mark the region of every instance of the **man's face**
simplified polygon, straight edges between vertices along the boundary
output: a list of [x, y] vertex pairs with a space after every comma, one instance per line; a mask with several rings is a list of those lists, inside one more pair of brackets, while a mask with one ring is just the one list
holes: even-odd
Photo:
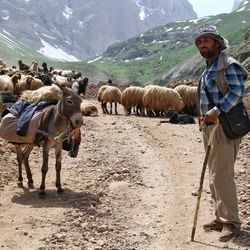
[[198, 48], [201, 55], [206, 59], [215, 57], [219, 52], [220, 50], [220, 46], [219, 42], [215, 40], [210, 37], [205, 36], [201, 36], [197, 41], [197, 48]]

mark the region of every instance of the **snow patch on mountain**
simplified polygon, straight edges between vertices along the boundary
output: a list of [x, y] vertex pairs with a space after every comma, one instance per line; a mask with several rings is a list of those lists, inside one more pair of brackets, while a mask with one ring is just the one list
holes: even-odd
[[72, 18], [71, 17], [73, 13], [72, 9], [70, 8], [66, 5], [65, 6], [64, 12], [62, 12], [63, 16], [65, 16], [66, 19]]
[[[139, 9], [139, 17], [141, 21], [144, 21], [146, 17], [147, 17], [157, 10], [152, 9], [145, 6], [144, 5], [142, 0], [135, 0], [135, 3], [136, 5]], [[164, 10], [163, 9], [161, 10], [164, 15]]]
[[75, 56], [67, 54], [66, 52], [56, 46], [54, 46], [50, 44], [42, 39], [41, 38], [41, 42], [43, 46], [38, 50], [37, 51], [42, 54], [48, 57], [55, 59], [66, 61], [81, 61], [75, 57]]

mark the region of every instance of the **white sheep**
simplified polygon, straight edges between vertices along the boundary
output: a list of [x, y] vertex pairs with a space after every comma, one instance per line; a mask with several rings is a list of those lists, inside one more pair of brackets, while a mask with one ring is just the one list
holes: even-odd
[[66, 77], [70, 77], [75, 73], [71, 70], [61, 70], [60, 75]]
[[11, 77], [7, 75], [0, 75], [0, 91], [7, 91], [14, 92], [15, 85], [16, 85], [18, 81], [21, 77], [22, 76], [18, 73], [15, 74], [11, 76]]
[[38, 103], [42, 101], [46, 101], [50, 100], [59, 101], [62, 97], [63, 94], [62, 91], [57, 85], [53, 84], [50, 86], [44, 86], [36, 90], [27, 90], [22, 93], [20, 97], [20, 99], [30, 101], [28, 102]]
[[7, 65], [0, 57], [0, 66], [2, 66], [4, 68], [8, 67], [7, 66]]
[[[119, 88], [112, 86], [106, 85], [102, 85], [98, 91], [97, 97], [99, 102], [100, 100], [103, 112], [104, 113], [108, 113], [112, 114], [112, 104], [114, 101], [115, 105], [115, 113], [118, 114], [117, 109], [117, 103], [121, 103], [121, 94], [122, 94]], [[107, 107], [107, 103], [109, 102], [110, 104], [110, 112], [108, 112]]]
[[71, 80], [68, 78], [64, 76], [58, 75], [54, 75], [53, 79], [54, 81], [57, 85], [71, 88], [72, 84]]
[[130, 115], [133, 107], [134, 109], [135, 107], [137, 115], [138, 114], [144, 114], [143, 103], [143, 98], [145, 90], [144, 88], [135, 86], [131, 86], [123, 90], [122, 94], [121, 103], [123, 105], [124, 109], [126, 115]]
[[102, 85], [98, 90], [97, 95], [97, 99], [100, 103], [101, 101], [101, 96], [103, 92], [109, 85]]
[[34, 73], [38, 73], [39, 69], [38, 68], [38, 63], [33, 61], [29, 69], [29, 71]]
[[181, 111], [183, 109], [184, 105], [183, 101], [178, 92], [173, 89], [165, 87], [155, 86], [151, 86], [146, 89], [143, 98], [143, 104], [147, 111], [147, 114], [150, 115], [154, 114], [159, 115], [166, 111], [170, 109], [172, 109], [177, 112]]
[[98, 116], [98, 110], [96, 106], [91, 102], [89, 101], [83, 100], [81, 103], [81, 108], [80, 106], [81, 113], [85, 116]]
[[21, 78], [14, 87], [14, 92], [16, 95], [20, 95], [23, 91], [28, 90], [35, 90], [43, 86], [43, 82], [39, 79], [32, 77], [34, 76], [28, 75], [22, 75]]
[[197, 86], [179, 85], [174, 88], [180, 95], [184, 103], [184, 109], [185, 113], [189, 113], [193, 115], [196, 114], [197, 114], [197, 109], [198, 91], [198, 87]]

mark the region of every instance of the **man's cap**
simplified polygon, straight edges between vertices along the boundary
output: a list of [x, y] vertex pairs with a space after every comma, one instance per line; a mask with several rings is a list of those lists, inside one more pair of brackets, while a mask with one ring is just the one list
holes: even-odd
[[223, 50], [227, 48], [228, 47], [228, 43], [226, 39], [222, 37], [214, 27], [215, 26], [202, 26], [196, 35], [195, 38], [195, 43], [197, 47], [197, 45], [198, 39], [202, 37], [202, 36], [209, 37], [219, 42], [220, 44], [221, 50]]

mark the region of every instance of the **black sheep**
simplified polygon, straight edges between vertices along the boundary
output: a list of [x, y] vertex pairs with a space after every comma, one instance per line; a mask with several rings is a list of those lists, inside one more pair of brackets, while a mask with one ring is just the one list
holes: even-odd
[[29, 66], [23, 63], [22, 60], [20, 60], [18, 61], [19, 69], [19, 70], [26, 71], [24, 70], [29, 70]]
[[191, 115], [187, 114], [179, 114], [176, 112], [174, 112], [174, 113], [169, 120], [170, 123], [177, 124], [195, 124], [195, 120]]
[[172, 110], [172, 114], [169, 120], [168, 121], [164, 120], [159, 122], [161, 123], [165, 123], [180, 124], [194, 124], [196, 123], [194, 117], [188, 114], [178, 114], [177, 112], [173, 111]]

